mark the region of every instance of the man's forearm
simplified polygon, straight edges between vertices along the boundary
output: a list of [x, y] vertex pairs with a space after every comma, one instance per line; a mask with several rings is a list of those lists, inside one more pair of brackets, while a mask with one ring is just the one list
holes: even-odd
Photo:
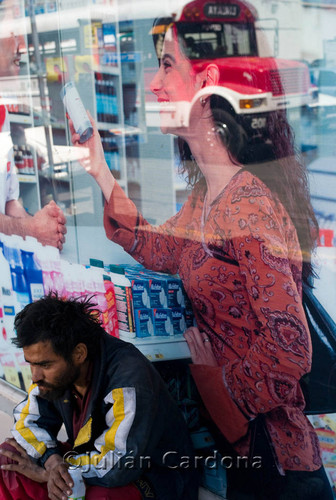
[[24, 236], [28, 235], [32, 236], [32, 220], [31, 222], [32, 217], [28, 215], [24, 217], [17, 217], [0, 214], [0, 232], [8, 235], [15, 234], [20, 236]]

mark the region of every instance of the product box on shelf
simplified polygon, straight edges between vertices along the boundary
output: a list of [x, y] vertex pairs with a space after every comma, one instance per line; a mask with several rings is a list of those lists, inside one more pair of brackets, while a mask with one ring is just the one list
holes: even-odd
[[168, 285], [166, 279], [159, 276], [155, 277], [156, 276], [151, 275], [149, 279], [150, 279], [150, 286], [149, 290], [150, 300], [150, 304], [152, 308], [168, 308]]
[[174, 336], [173, 321], [172, 314], [172, 310], [168, 308], [153, 308], [154, 318], [154, 336]]
[[143, 308], [135, 310], [134, 315], [135, 319], [136, 335], [139, 338], [151, 337], [154, 333], [154, 317], [153, 310], [149, 308]]
[[135, 333], [134, 310], [133, 306], [131, 282], [124, 274], [124, 268], [111, 264], [109, 267], [109, 275], [111, 278], [114, 288], [116, 300], [117, 314], [118, 318], [119, 332], [121, 337], [130, 338], [135, 338]]
[[179, 278], [171, 277], [167, 277], [168, 299], [168, 307], [172, 308], [179, 307], [183, 307], [185, 304], [182, 282]]
[[127, 273], [127, 277], [128, 277], [131, 283], [132, 291], [133, 303], [134, 309], [150, 308], [150, 283], [149, 279], [143, 276], [139, 276], [138, 274], [134, 275], [131, 273]]
[[172, 307], [171, 310], [172, 314], [173, 330], [174, 334], [183, 334], [187, 327], [185, 309], [180, 307]]

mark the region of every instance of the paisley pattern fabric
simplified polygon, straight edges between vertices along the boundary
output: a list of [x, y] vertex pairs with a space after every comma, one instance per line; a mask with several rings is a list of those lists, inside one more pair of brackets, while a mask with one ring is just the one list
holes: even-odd
[[[209, 377], [220, 377], [236, 405], [252, 420], [259, 412], [266, 413], [266, 422], [280, 466], [284, 469], [301, 470], [315, 470], [322, 466], [316, 433], [303, 413], [305, 403], [298, 381], [311, 367], [311, 341], [301, 301], [301, 280], [302, 256], [295, 228], [282, 204], [259, 179], [246, 171], [241, 171], [234, 177], [211, 205], [208, 215], [204, 215], [204, 194], [193, 192], [178, 214], [161, 226], [153, 227], [146, 222], [119, 186], [115, 187], [111, 198], [105, 209], [104, 222], [107, 236], [123, 247], [148, 268], [170, 273], [179, 273], [192, 304], [199, 329], [205, 331], [211, 340], [212, 348], [218, 362], [218, 370], [209, 370]], [[235, 444], [238, 453], [248, 453], [249, 441], [248, 435]], [[225, 424], [225, 400], [217, 402], [223, 406], [223, 427]], [[209, 394], [209, 398], [216, 398], [216, 394]]]

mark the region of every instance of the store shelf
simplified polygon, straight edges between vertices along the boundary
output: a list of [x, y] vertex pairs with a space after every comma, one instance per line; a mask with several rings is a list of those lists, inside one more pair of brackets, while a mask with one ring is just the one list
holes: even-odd
[[32, 117], [29, 115], [22, 114], [16, 113], [9, 113], [9, 118], [10, 122], [14, 123], [25, 124], [32, 124]]
[[120, 69], [117, 67], [102, 64], [99, 66], [94, 66], [92, 70], [98, 73], [103, 73], [115, 76], [120, 76]]
[[118, 123], [112, 123], [98, 122], [97, 124], [98, 130], [107, 131], [115, 135], [127, 136], [140, 134], [143, 132], [142, 131], [139, 127], [135, 127], [126, 125], [122, 125]]
[[36, 184], [37, 180], [36, 176], [34, 175], [24, 174], [20, 174], [16, 177], [18, 177], [19, 182], [23, 183], [32, 184]]
[[126, 337], [120, 337], [121, 339], [131, 343], [137, 347], [150, 361], [161, 361], [179, 359], [186, 359], [190, 358], [190, 352], [186, 342], [181, 334], [170, 337], [151, 337], [130, 339]]

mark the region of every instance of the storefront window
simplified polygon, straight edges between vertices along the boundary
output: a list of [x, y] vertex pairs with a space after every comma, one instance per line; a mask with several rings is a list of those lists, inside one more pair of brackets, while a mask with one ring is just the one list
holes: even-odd
[[[211, 273], [224, 268], [235, 257], [239, 262], [239, 253], [213, 222], [210, 244], [202, 232], [214, 203], [223, 190], [218, 190], [200, 219], [181, 235], [173, 233], [177, 249], [182, 239], [200, 243], [196, 260], [186, 258], [184, 270], [178, 276], [179, 266], [160, 265], [158, 254], [150, 271], [147, 267], [148, 258], [136, 253], [137, 261], [131, 255], [138, 241], [122, 246], [108, 239], [104, 227], [104, 193], [90, 173], [89, 148], [74, 146], [64, 100], [64, 88], [71, 81], [98, 129], [106, 163], [118, 184], [151, 226], [160, 226], [184, 208], [198, 188], [203, 189], [200, 161], [216, 143], [210, 134], [220, 137], [230, 154], [211, 157], [211, 168], [224, 169], [228, 163], [233, 177], [241, 167], [260, 173], [267, 184], [267, 168], [273, 184], [283, 184], [282, 170], [273, 165], [285, 163], [294, 152], [286, 126], [288, 121], [295, 134], [295, 149], [306, 169], [314, 215], [319, 225], [319, 233], [311, 223], [312, 236], [300, 238], [300, 213], [296, 228], [300, 243], [316, 238], [316, 247], [311, 256], [315, 268], [314, 293], [334, 320], [336, 295], [336, 200], [335, 145], [336, 117], [336, 1], [258, 1], [251, 5], [242, 1], [128, 0], [3, 0], [0, 5], [0, 120], [1, 128], [0, 203], [0, 312], [0, 372], [3, 380], [26, 391], [30, 384], [30, 370], [21, 352], [12, 346], [14, 316], [26, 305], [53, 290], [65, 297], [96, 294], [102, 322], [109, 333], [135, 344], [151, 361], [156, 362], [187, 416], [191, 429], [198, 429], [199, 398], [183, 386], [192, 380], [187, 367], [191, 355], [183, 334], [215, 300], [218, 310], [224, 310], [228, 292], [222, 283], [223, 302], [216, 296], [217, 277], [210, 286], [208, 274], [190, 284], [187, 277], [211, 255], [217, 259]], [[275, 253], [267, 259], [271, 274], [297, 251], [290, 242], [286, 256], [280, 243], [270, 235]], [[195, 127], [202, 107], [210, 106], [214, 124], [207, 132], [207, 142], [202, 139], [202, 121]], [[66, 218], [66, 240], [52, 228], [59, 209]], [[242, 313], [233, 307], [218, 329], [230, 338], [227, 325]], [[200, 135], [199, 150], [187, 147], [191, 129]], [[26, 213], [46, 227], [43, 233], [32, 223], [17, 223]], [[208, 488], [220, 494], [226, 493], [220, 477]], [[167, 75], [176, 64], [176, 78], [162, 86], [163, 72]], [[250, 269], [241, 271], [242, 284], [252, 276], [258, 288], [259, 282]], [[201, 297], [203, 277], [209, 297], [195, 299], [195, 282]], [[271, 298], [274, 293], [269, 282], [262, 291]], [[214, 185], [225, 184], [214, 169]], [[122, 231], [131, 212], [118, 222]], [[212, 329], [215, 316], [201, 327]], [[194, 179], [194, 187], [187, 184], [187, 172]], [[229, 210], [217, 217], [234, 217]], [[297, 180], [303, 193], [304, 176]], [[275, 133], [281, 119], [285, 127]], [[254, 301], [253, 286], [247, 294]], [[48, 210], [57, 210], [54, 219]], [[168, 42], [172, 52], [166, 57]], [[215, 358], [220, 359], [218, 344]]]

